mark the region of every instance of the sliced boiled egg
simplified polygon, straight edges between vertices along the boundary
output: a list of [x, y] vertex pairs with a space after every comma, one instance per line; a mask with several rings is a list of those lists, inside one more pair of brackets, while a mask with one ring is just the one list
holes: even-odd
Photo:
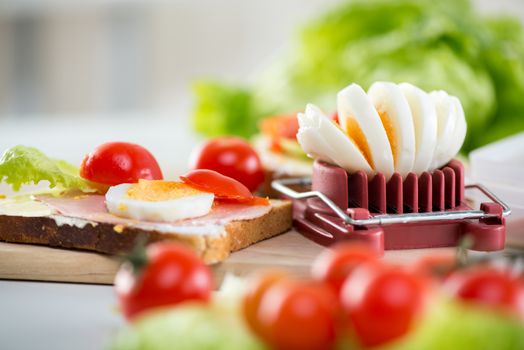
[[419, 175], [423, 172], [428, 170], [432, 162], [437, 140], [437, 117], [434, 103], [428, 94], [414, 85], [407, 83], [401, 83], [399, 86], [409, 105], [413, 121], [415, 137], [415, 157], [412, 169], [413, 172]]
[[370, 166], [376, 171], [383, 173], [388, 180], [394, 172], [394, 160], [388, 136], [377, 111], [370, 98], [362, 88], [356, 84], [352, 84], [339, 92], [337, 96], [337, 105], [339, 122], [342, 128], [355, 144], [364, 156]]
[[315, 113], [315, 108], [308, 104], [305, 113], [298, 113], [297, 117], [299, 125], [299, 129], [296, 136], [297, 140], [306, 154], [310, 157], [315, 159], [319, 159], [326, 162], [334, 164], [337, 163], [331, 158], [332, 149], [328, 142], [324, 138], [320, 130], [324, 125], [325, 121], [323, 117], [322, 113]]
[[369, 164], [355, 143], [350, 140], [347, 135], [336, 123], [331, 120], [317, 107], [311, 104], [307, 104], [305, 113], [299, 113], [297, 117], [299, 121], [299, 130], [297, 134], [297, 140], [308, 155], [340, 166], [350, 171], [355, 171], [362, 170], [369, 174], [374, 173]]
[[448, 94], [444, 91], [434, 91], [429, 94], [434, 103], [437, 115], [437, 119], [438, 123], [437, 128], [437, 142], [432, 163], [431, 164], [431, 168], [437, 168], [447, 163], [450, 159], [449, 155], [450, 153], [450, 147], [453, 143], [454, 133], [458, 121], [457, 110], [455, 104]]
[[137, 220], [170, 222], [188, 218], [203, 216], [210, 212], [214, 199], [214, 194], [200, 191], [184, 183], [158, 180], [140, 180], [135, 184], [123, 184], [110, 187], [106, 194], [106, 205], [109, 212], [114, 215]]
[[435, 91], [428, 93], [408, 83], [395, 84], [388, 82], [375, 82], [366, 93], [359, 85], [352, 84], [340, 91], [337, 96], [338, 124], [334, 122], [314, 105], [307, 105], [305, 113], [298, 113], [299, 127], [297, 139], [306, 153], [311, 156], [340, 166], [351, 172], [362, 170], [371, 175], [382, 173], [388, 179], [396, 172], [404, 177], [412, 172], [418, 175], [425, 171], [431, 171], [448, 163], [459, 151], [465, 139], [467, 126], [463, 108], [458, 98], [443, 91]]
[[388, 138], [392, 152], [395, 171], [403, 175], [409, 173], [412, 169], [415, 158], [415, 151], [416, 147], [415, 140], [415, 135], [412, 115], [410, 107], [399, 86], [393, 83], [387, 82], [377, 82], [371, 85], [368, 91], [368, 95], [380, 117]]
[[450, 131], [451, 137], [446, 142], [445, 144], [439, 144], [438, 153], [435, 155], [432, 166], [436, 168], [442, 167], [447, 163], [460, 151], [466, 135], [467, 127], [464, 111], [460, 101], [456, 96], [448, 96], [448, 100], [450, 113], [450, 118], [453, 119], [453, 125], [451, 133]]
[[454, 96], [450, 96], [451, 99], [455, 107], [457, 115], [457, 123], [454, 134], [452, 143], [450, 144], [449, 153], [448, 155], [450, 159], [456, 155], [460, 150], [464, 142], [466, 136], [467, 130], [467, 124], [464, 111], [461, 103], [459, 99]]

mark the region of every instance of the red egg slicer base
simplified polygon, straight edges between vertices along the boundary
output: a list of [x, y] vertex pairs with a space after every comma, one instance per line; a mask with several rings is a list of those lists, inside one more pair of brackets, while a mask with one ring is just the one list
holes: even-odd
[[[457, 245], [463, 236], [468, 235], [473, 238], [473, 249], [483, 251], [503, 250], [505, 242], [505, 217], [511, 213], [509, 207], [480, 184], [464, 186], [464, 167], [458, 160], [452, 160], [442, 168], [431, 172], [425, 172], [419, 176], [411, 172], [404, 178], [396, 172], [387, 182], [384, 174], [378, 173], [370, 179], [363, 171], [349, 174], [342, 168], [319, 161], [314, 161], [312, 178], [296, 178], [273, 180], [272, 187], [294, 202], [294, 225], [301, 234], [322, 245], [328, 245], [341, 241], [358, 241], [367, 243], [379, 252], [385, 249], [408, 249], [453, 246]], [[465, 190], [479, 190], [492, 202], [483, 202], [477, 210], [471, 208], [465, 199]], [[304, 192], [296, 192], [297, 186], [311, 190]]]

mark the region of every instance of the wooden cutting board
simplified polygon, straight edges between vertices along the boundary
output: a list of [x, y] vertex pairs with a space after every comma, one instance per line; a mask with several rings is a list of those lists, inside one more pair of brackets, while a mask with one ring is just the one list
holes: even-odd
[[[0, 278], [5, 279], [107, 284], [112, 284], [116, 272], [120, 264], [120, 259], [102, 254], [32, 245], [7, 243], [0, 243]], [[292, 274], [298, 277], [305, 277], [309, 272], [311, 263], [323, 247], [305, 238], [294, 230], [279, 236], [260, 242], [245, 249], [234, 253], [224, 262], [213, 266], [215, 281], [218, 286], [227, 272], [240, 276], [245, 276], [256, 270], [268, 268], [278, 268], [287, 270]], [[438, 251], [453, 250], [453, 248], [439, 248], [437, 249], [424, 249], [401, 251], [389, 251], [384, 255], [387, 260], [406, 263], [428, 253]]]

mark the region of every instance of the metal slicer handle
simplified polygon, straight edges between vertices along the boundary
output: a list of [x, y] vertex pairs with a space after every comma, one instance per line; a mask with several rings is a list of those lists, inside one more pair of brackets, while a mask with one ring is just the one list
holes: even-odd
[[[374, 216], [367, 219], [354, 219], [351, 217], [328, 197], [324, 194], [318, 191], [297, 192], [289, 187], [291, 185], [299, 185], [304, 186], [311, 185], [311, 177], [302, 177], [300, 178], [295, 178], [272, 180], [271, 187], [284, 195], [293, 199], [304, 199], [314, 197], [319, 198], [343, 220], [347, 224], [356, 226], [383, 225], [402, 223], [412, 223], [442, 221], [453, 220], [478, 219], [497, 217], [496, 214], [487, 213], [481, 210], [438, 211], [438, 212], [419, 213], [397, 214], [387, 214]], [[499, 198], [485, 187], [479, 184], [465, 185], [465, 189], [474, 188], [480, 191], [495, 203], [501, 205], [503, 209], [503, 216], [508, 216], [511, 212], [510, 208]]]

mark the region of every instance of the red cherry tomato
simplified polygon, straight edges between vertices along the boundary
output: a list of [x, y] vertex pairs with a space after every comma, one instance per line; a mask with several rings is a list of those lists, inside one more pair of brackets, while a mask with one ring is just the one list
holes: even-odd
[[498, 270], [488, 266], [477, 266], [467, 269], [459, 270], [455, 272], [447, 278], [444, 284], [444, 289], [453, 295], [460, 299], [494, 307], [504, 308], [515, 311], [524, 317], [524, 289], [521, 282], [512, 277], [507, 271]]
[[311, 272], [313, 279], [325, 283], [333, 288], [338, 295], [344, 281], [355, 268], [362, 263], [372, 261], [379, 258], [379, 254], [363, 244], [355, 243], [343, 243], [335, 246], [330, 249], [326, 249], [317, 257], [313, 263]]
[[361, 345], [368, 347], [376, 346], [395, 339], [404, 335], [412, 328], [423, 307], [426, 293], [426, 289], [423, 280], [414, 274], [400, 267], [386, 266], [376, 263], [366, 263], [355, 269], [343, 285], [340, 296], [342, 307], [346, 314], [350, 324], [351, 329], [357, 337]]
[[333, 348], [336, 340], [336, 328], [337, 323], [336, 308], [337, 302], [334, 293], [325, 286], [315, 285], [309, 285], [288, 281], [281, 281], [273, 284], [261, 298], [258, 314], [258, 318], [264, 334], [264, 338], [273, 348], [291, 350], [298, 349], [302, 350], [313, 349], [325, 350]]
[[199, 169], [191, 171], [185, 175], [179, 177], [183, 182], [199, 190], [207, 192], [214, 193], [217, 199], [227, 202], [237, 202], [255, 205], [268, 205], [269, 201], [264, 198], [255, 197], [242, 183], [232, 178], [223, 175], [215, 171], [206, 169]]
[[296, 140], [296, 135], [299, 129], [298, 119], [296, 114], [287, 114], [278, 116], [266, 117], [261, 121], [260, 126], [261, 132], [270, 140], [270, 150], [277, 152], [282, 152], [281, 139], [287, 139]]
[[139, 179], [156, 180], [162, 180], [163, 178], [161, 170], [156, 160], [151, 153], [141, 146], [135, 144], [124, 142], [111, 142], [100, 145], [91, 153], [85, 156], [81, 164], [80, 171], [80, 176], [86, 179], [94, 182], [113, 186], [124, 183], [136, 183]]
[[281, 271], [269, 271], [262, 274], [258, 274], [252, 277], [248, 283], [248, 287], [243, 299], [243, 312], [245, 320], [253, 331], [258, 335], [262, 337], [264, 336], [265, 332], [262, 328], [258, 319], [258, 315], [261, 299], [269, 288], [277, 282], [286, 279], [286, 274]]
[[214, 139], [208, 141], [192, 155], [192, 161], [190, 165], [191, 169], [210, 169], [237, 180], [243, 184], [251, 191], [255, 191], [264, 181], [264, 171], [259, 156], [249, 143], [242, 139], [234, 137], [222, 137]]
[[296, 112], [295, 114], [290, 114], [268, 117], [264, 118], [261, 122], [260, 127], [261, 131], [266, 135], [272, 138], [277, 139], [283, 138], [290, 139], [296, 139], [296, 135], [298, 131], [299, 127], [298, 120]]
[[115, 278], [115, 289], [123, 313], [129, 321], [146, 310], [188, 301], [205, 302], [209, 300], [213, 287], [211, 271], [192, 251], [178, 244], [170, 243], [156, 243], [148, 247], [146, 252], [147, 258], [146, 265], [136, 273], [128, 264], [124, 264], [118, 272]]

